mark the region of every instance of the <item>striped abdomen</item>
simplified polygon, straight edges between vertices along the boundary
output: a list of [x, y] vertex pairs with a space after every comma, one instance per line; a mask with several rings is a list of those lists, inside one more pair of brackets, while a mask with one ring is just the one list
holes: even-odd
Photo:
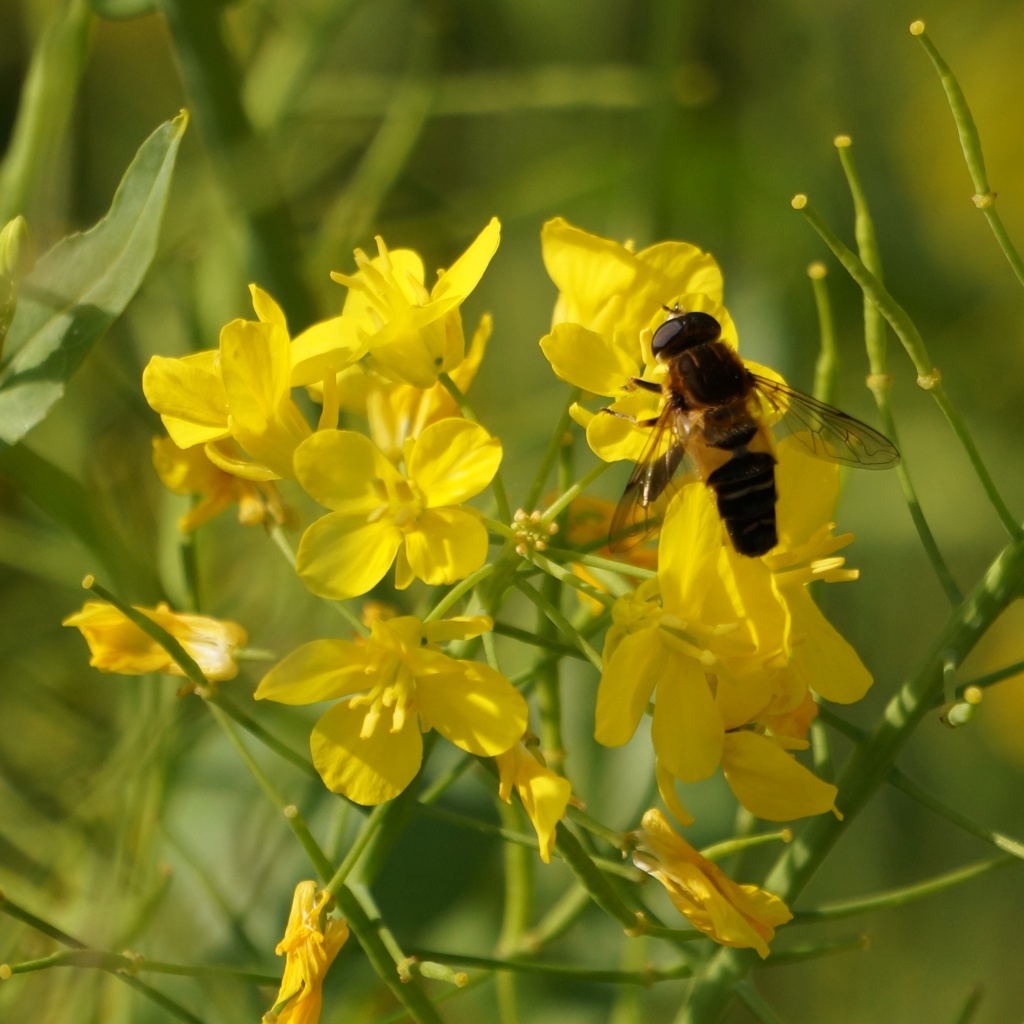
[[715, 492], [718, 510], [737, 552], [748, 557], [762, 556], [777, 545], [776, 514], [775, 459], [771, 452], [770, 439], [751, 409], [757, 401], [749, 373], [733, 350], [720, 342], [702, 343], [680, 354], [671, 372], [671, 391], [680, 411], [685, 411], [701, 443], [691, 447], [706, 484]]

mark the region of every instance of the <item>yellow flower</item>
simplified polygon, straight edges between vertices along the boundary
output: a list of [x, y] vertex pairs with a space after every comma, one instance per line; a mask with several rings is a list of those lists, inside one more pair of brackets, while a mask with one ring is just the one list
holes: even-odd
[[330, 898], [326, 891], [317, 892], [316, 882], [304, 881], [296, 886], [284, 936], [275, 948], [275, 952], [286, 957], [284, 973], [274, 1009], [263, 1016], [264, 1024], [318, 1024], [322, 1005], [322, 986], [325, 975], [350, 933], [345, 919], [327, 917], [324, 909]]
[[363, 353], [352, 333], [334, 329], [335, 320], [315, 325], [291, 343], [283, 312], [268, 294], [254, 285], [250, 287], [258, 321], [234, 320], [221, 329], [219, 350], [209, 350], [180, 358], [153, 357], [143, 373], [143, 389], [148, 402], [160, 415], [166, 429], [177, 445], [185, 449], [202, 444], [209, 458], [224, 471], [254, 482], [293, 477], [292, 459], [295, 447], [313, 432], [291, 397], [291, 387], [311, 383], [316, 374], [339, 370]]
[[201, 498], [178, 522], [178, 529], [183, 532], [193, 531], [237, 502], [238, 506], [238, 519], [244, 526], [271, 522], [282, 524], [290, 518], [273, 482], [255, 483], [227, 473], [211, 462], [203, 448], [198, 446], [187, 449], [180, 449], [170, 437], [153, 439], [152, 461], [161, 482], [173, 493]]
[[792, 914], [781, 899], [751, 884], [739, 884], [728, 878], [718, 866], [704, 857], [674, 831], [659, 810], [651, 809], [644, 814], [634, 864], [664, 885], [672, 902], [694, 927], [722, 945], [738, 948], [752, 948], [763, 958], [767, 957], [775, 928], [792, 919]]
[[678, 302], [682, 309], [707, 312], [721, 322], [723, 341], [736, 345], [736, 330], [722, 303], [722, 276], [714, 259], [694, 246], [679, 242], [661, 243], [635, 253], [617, 243], [584, 232], [559, 218], [548, 222], [541, 231], [544, 262], [559, 291], [551, 332], [539, 342], [557, 377], [590, 393], [618, 399], [609, 406], [622, 416], [595, 416], [582, 407], [574, 407], [573, 418], [586, 429], [588, 444], [605, 461], [639, 457], [648, 433], [624, 417], [642, 420], [657, 414], [660, 398], [642, 390], [624, 397], [621, 390], [631, 376], [657, 382], [664, 373], [652, 357], [650, 343], [652, 331], [664, 321], [664, 307]]
[[[659, 547], [659, 576], [616, 602], [603, 656], [604, 668], [597, 698], [595, 737], [606, 746], [622, 745], [633, 735], [653, 695], [652, 733], [661, 795], [682, 823], [693, 821], [674, 793], [674, 781], [694, 782], [712, 775], [719, 765], [739, 802], [758, 817], [782, 821], [833, 810], [837, 791], [795, 760], [788, 751], [808, 746], [787, 716], [803, 706], [809, 687], [834, 699], [857, 700], [871, 680], [854, 653], [810, 601], [801, 583], [815, 574], [801, 562], [811, 548], [796, 544], [803, 530], [789, 503], [815, 502], [799, 480], [802, 471], [816, 472], [813, 459], [803, 459], [785, 482], [794, 484], [786, 504], [780, 502], [780, 530], [798, 556], [780, 544], [778, 555], [791, 569], [774, 573], [767, 559], [739, 556], [727, 540], [710, 491], [702, 485], [686, 485], [668, 509]], [[822, 578], [846, 578], [835, 561], [812, 560]], [[781, 466], [789, 465], [794, 452], [780, 445]]]
[[376, 805], [399, 795], [418, 772], [422, 757], [422, 733], [434, 728], [456, 746], [478, 756], [495, 756], [510, 749], [526, 731], [528, 712], [525, 700], [504, 676], [484, 664], [451, 658], [439, 650], [438, 643], [480, 635], [491, 628], [491, 620], [483, 617], [457, 618], [431, 623], [409, 616], [374, 621], [367, 641], [317, 640], [298, 648], [266, 675], [254, 696], [292, 705], [338, 700], [318, 721], [310, 738], [314, 764], [329, 789], [363, 805]]
[[558, 821], [562, 818], [571, 795], [571, 783], [542, 764], [520, 743], [496, 757], [500, 778], [499, 795], [506, 803], [510, 803], [513, 785], [518, 792], [524, 808], [536, 831], [540, 856], [545, 863], [549, 863], [555, 840], [555, 832]]
[[465, 344], [459, 308], [478, 283], [499, 245], [500, 223], [494, 217], [468, 248], [446, 271], [440, 271], [437, 283], [428, 292], [422, 260], [414, 250], [388, 250], [382, 238], [377, 237], [378, 256], [372, 259], [359, 249], [354, 252], [357, 270], [352, 276], [334, 272], [332, 278], [350, 289], [341, 316], [354, 325], [362, 347], [369, 352], [368, 364], [384, 377], [423, 388], [433, 387], [440, 372], [449, 373], [462, 363], [465, 356]]
[[450, 583], [469, 575], [485, 562], [488, 544], [487, 532], [477, 512], [460, 505], [484, 489], [495, 475], [502, 456], [501, 443], [476, 424], [460, 419], [446, 419], [428, 426], [417, 439], [405, 442], [405, 474], [401, 473], [368, 438], [350, 431], [319, 431], [302, 444], [295, 453], [295, 469], [299, 482], [312, 497], [333, 511], [308, 527], [297, 552], [297, 571], [311, 591], [327, 598], [342, 599], [361, 595], [379, 582], [397, 557], [396, 586], [403, 590], [417, 577], [432, 585]]
[[[186, 675], [164, 649], [113, 606], [104, 602], [88, 601], [81, 610], [64, 619], [63, 625], [79, 628], [91, 651], [90, 664], [102, 671], [130, 675], [141, 675], [158, 672], [179, 676]], [[186, 651], [197, 663], [209, 681], [232, 679], [238, 673], [233, 651], [247, 642], [246, 631], [237, 624], [204, 616], [173, 612], [165, 602], [154, 608], [134, 607], [178, 640]]]

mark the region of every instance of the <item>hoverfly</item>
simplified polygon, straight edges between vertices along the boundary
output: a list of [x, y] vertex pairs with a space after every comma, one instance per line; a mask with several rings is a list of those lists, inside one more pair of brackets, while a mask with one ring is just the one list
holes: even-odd
[[775, 460], [768, 417], [777, 420], [776, 428], [797, 438], [808, 453], [828, 461], [872, 469], [890, 468], [899, 462], [898, 450], [884, 435], [853, 417], [785, 385], [749, 371], [735, 351], [720, 340], [721, 327], [717, 319], [704, 312], [680, 310], [677, 305], [652, 337], [652, 353], [669, 370], [663, 385], [633, 377], [626, 388], [662, 393], [665, 401], [659, 417], [635, 422], [653, 428], [613, 517], [610, 532], [613, 550], [627, 548], [652, 530], [653, 505], [668, 486], [686, 456], [716, 497], [718, 511], [736, 551], [751, 558], [764, 555], [777, 545]]

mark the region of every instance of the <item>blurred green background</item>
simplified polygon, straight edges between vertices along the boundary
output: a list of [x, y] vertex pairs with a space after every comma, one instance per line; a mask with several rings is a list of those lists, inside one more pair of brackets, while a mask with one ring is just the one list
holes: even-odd
[[[337, 310], [344, 294], [327, 273], [353, 270], [352, 247], [374, 248], [373, 235], [423, 253], [428, 269], [449, 265], [493, 214], [503, 221], [502, 247], [465, 309], [467, 330], [486, 309], [496, 329], [471, 398], [484, 423], [503, 439], [513, 506], [522, 495], [565, 396], [538, 349], [555, 296], [540, 259], [539, 228], [552, 215], [639, 247], [665, 239], [689, 240], [717, 256], [745, 355], [778, 368], [796, 387], [811, 388], [818, 333], [807, 263], [826, 260], [843, 362], [837, 405], [872, 421], [860, 327], [860, 295], [788, 200], [802, 191], [851, 244], [851, 205], [831, 140], [847, 132], [872, 205], [889, 288], [916, 321], [1012, 510], [1024, 511], [1022, 292], [977, 210], [940, 82], [906, 26], [919, 17], [958, 74], [981, 132], [992, 187], [1011, 235], [1024, 242], [1024, 8], [1007, 0], [741, 3], [500, 0], [252, 0], [163, 4], [210, 21], [197, 44], [212, 45], [219, 24], [230, 60], [207, 85], [214, 101], [236, 92], [253, 138], [218, 147], [212, 111], [167, 16], [133, 0], [97, 0], [96, 9], [138, 17], [90, 19], [85, 3], [0, 0], [0, 148], [8, 143], [33, 48], [55, 18], [76, 38], [62, 67], [71, 101], [54, 128], [24, 208], [40, 250], [101, 217], [132, 154], [155, 126], [187, 106], [195, 116], [183, 143], [157, 261], [139, 294], [26, 445], [79, 480], [142, 565], [158, 571], [172, 599], [182, 594], [175, 520], [183, 506], [161, 490], [149, 463], [150, 439], [161, 430], [138, 385], [147, 358], [214, 346], [221, 324], [249, 311], [246, 284], [254, 279], [281, 299], [294, 329]], [[292, 839], [195, 700], [178, 700], [168, 679], [125, 680], [89, 670], [83, 641], [59, 622], [83, 602], [79, 581], [96, 560], [6, 481], [0, 467], [0, 888], [89, 944], [172, 960], [277, 969], [271, 949], [282, 931], [293, 884], [310, 873]], [[952, 1021], [975, 984], [984, 988], [978, 1024], [1023, 1019], [1024, 875], [1012, 867], [933, 900], [812, 931], [780, 932], [776, 947], [867, 930], [870, 950], [757, 973], [757, 986], [785, 1021]], [[949, 608], [920, 547], [892, 474], [850, 478], [838, 520], [859, 538], [847, 555], [863, 579], [827, 594], [827, 611], [876, 675], [875, 690], [847, 716], [867, 725], [932, 643]], [[493, 945], [500, 918], [500, 847], [479, 837], [420, 821], [401, 839], [374, 892], [403, 943], [477, 952]], [[963, 588], [973, 585], [1004, 537], [951, 433], [894, 338], [890, 354], [901, 448], [938, 541]], [[1024, 699], [1008, 685], [989, 692], [974, 724], [952, 732], [930, 717], [900, 761], [910, 774], [977, 821], [1021, 836]], [[208, 611], [245, 624], [254, 645], [283, 653], [305, 639], [337, 632], [337, 619], [307, 594], [258, 529], [243, 531], [227, 514], [197, 541]], [[991, 854], [992, 850], [889, 790], [850, 829], [798, 907], [898, 886]], [[53, 1022], [169, 1020], [164, 1013], [100, 972], [48, 971], [0, 983], [0, 1018]], [[647, 740], [610, 754], [592, 748], [593, 673], [569, 673], [570, 765], [582, 797], [611, 826], [629, 828], [648, 784]], [[684, 983], [631, 993], [526, 979], [521, 988], [524, 1021], [671, 1021]], [[376, 1021], [394, 1006], [351, 943], [330, 977], [323, 1021]], [[160, 978], [153, 982], [209, 1021], [258, 1020], [273, 995], [232, 983]], [[340, 849], [356, 823], [337, 818], [336, 801], [269, 756], [266, 767]], [[561, 959], [613, 966], [620, 943], [616, 927], [594, 912], [553, 951]], [[962, 677], [1024, 658], [1020, 616], [997, 626]], [[720, 786], [701, 792], [696, 843], [728, 835], [734, 813]], [[45, 954], [50, 943], [0, 917], [0, 963]], [[494, 989], [486, 983], [446, 1005], [450, 1021], [491, 1020]], [[257, 715], [302, 749], [310, 717], [261, 706]], [[559, 863], [538, 871], [541, 907], [563, 889], [569, 876]], [[274, 252], [261, 254], [251, 232], [287, 208]], [[451, 805], [491, 816], [484, 786], [467, 782]], [[242, 703], [260, 677], [255, 665], [229, 686]], [[601, 481], [611, 497], [627, 475], [624, 466]]]

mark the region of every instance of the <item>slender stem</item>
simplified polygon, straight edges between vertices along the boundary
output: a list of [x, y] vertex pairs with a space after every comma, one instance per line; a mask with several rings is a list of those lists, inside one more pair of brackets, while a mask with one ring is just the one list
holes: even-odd
[[1000, 868], [1019, 862], [1019, 858], [1008, 853], [1000, 856], [977, 862], [914, 884], [871, 896], [824, 904], [811, 910], [796, 913], [791, 925], [815, 923], [847, 917], [876, 910], [902, 906], [958, 886]]
[[877, 307], [899, 338], [917, 370], [919, 384], [931, 393], [964, 450], [990, 502], [1011, 539], [1017, 540], [1024, 532], [1004, 502], [962, 418], [951, 402], [941, 382], [941, 376], [929, 357], [920, 334], [910, 318], [863, 263], [838, 237], [801, 195], [793, 199], [794, 208], [800, 210], [865, 293]]
[[601, 657], [580, 633], [571, 624], [559, 610], [555, 607], [535, 588], [525, 580], [517, 578], [515, 582], [516, 587], [533, 603], [547, 615], [563, 634], [574, 643], [586, 658], [598, 671], [602, 671], [602, 664]]
[[819, 351], [815, 366], [813, 394], [819, 400], [830, 404], [834, 402], [839, 370], [838, 350], [836, 345], [834, 320], [826, 281], [827, 269], [824, 264], [815, 262], [810, 265], [807, 272], [811, 281], [818, 315], [820, 344]]
[[211, 712], [251, 774], [266, 796], [282, 813], [317, 873], [322, 880], [330, 877], [334, 867], [312, 835], [298, 808], [286, 801], [241, 740], [227, 716], [218, 706], [210, 705]]
[[343, 885], [336, 894], [337, 902], [349, 926], [375, 971], [405, 1008], [411, 1018], [419, 1024], [443, 1024], [436, 1008], [415, 981], [403, 982], [396, 969], [396, 963], [380, 934], [382, 923], [378, 917], [371, 918], [354, 892]]
[[197, 123], [210, 152], [212, 162], [225, 195], [236, 204], [248, 236], [249, 273], [275, 295], [289, 314], [292, 328], [304, 328], [316, 319], [315, 304], [300, 271], [302, 266], [295, 229], [276, 178], [273, 159], [253, 129], [241, 101], [240, 74], [225, 39], [221, 22], [221, 5], [204, 0], [160, 0], [172, 37], [186, 90], [197, 114]]
[[34, 50], [22, 90], [13, 131], [0, 170], [0, 227], [19, 213], [30, 214], [33, 194], [51, 176], [77, 96], [77, 86], [85, 64], [92, 18], [91, 7], [83, 0], [73, 0], [62, 5], [42, 34]]
[[924, 23], [916, 20], [910, 27], [911, 33], [918, 38], [940, 76], [941, 83], [945, 91], [958, 133], [962, 150], [975, 190], [973, 200], [977, 208], [982, 211], [1003, 253], [1019, 281], [1024, 285], [1024, 263], [1008, 235], [995, 206], [996, 195], [989, 186], [979, 134], [965, 97], [956, 77], [926, 33]]
[[350, 847], [344, 859], [325, 886], [325, 890], [336, 894], [358, 862], [360, 858], [380, 828], [389, 813], [389, 804], [385, 803], [376, 807], [364, 821], [354, 841]]
[[[76, 951], [88, 951], [86, 944], [55, 927], [6, 898], [5, 894], [0, 889], [0, 912], [18, 920]], [[173, 1000], [134, 976], [116, 970], [111, 973], [121, 982], [139, 992], [151, 1001], [160, 1006], [177, 1019], [192, 1024], [203, 1024], [203, 1022]]]
[[586, 969], [567, 964], [539, 963], [526, 960], [510, 960], [486, 958], [467, 954], [449, 953], [430, 950], [415, 950], [415, 956], [441, 963], [448, 963], [494, 971], [506, 971], [553, 976], [569, 980], [615, 984], [629, 984], [645, 986], [662, 981], [676, 980], [692, 976], [693, 970], [689, 964], [681, 964], [668, 968], [651, 968], [641, 971]]
[[570, 392], [560, 417], [549, 439], [548, 443], [539, 463], [524, 504], [524, 509], [529, 512], [536, 508], [544, 491], [544, 487], [551, 469], [563, 448], [572, 441], [570, 430], [572, 422], [570, 408], [580, 399], [581, 389], [575, 388]]
[[543, 513], [542, 522], [546, 524], [556, 518], [561, 512], [565, 508], [591, 484], [610, 468], [610, 463], [600, 462], [592, 468], [574, 484], [567, 488]]
[[28, 973], [58, 967], [90, 968], [132, 974], [139, 972], [149, 972], [169, 975], [242, 981], [263, 986], [276, 986], [280, 984], [280, 976], [222, 966], [177, 964], [153, 960], [128, 954], [91, 949], [73, 949], [55, 953], [39, 959], [9, 965], [12, 974]]
[[243, 711], [219, 689], [208, 694], [206, 699], [208, 703], [218, 708], [256, 739], [283, 759], [297, 767], [309, 778], [319, 781], [320, 775], [309, 759], [295, 751], [283, 741], [279, 739]]
[[[893, 442], [898, 444], [897, 430], [889, 398], [891, 379], [888, 373], [885, 321], [879, 309], [865, 291], [863, 302], [865, 344], [870, 366], [868, 385], [873, 395], [882, 420], [883, 429]], [[861, 260], [869, 272], [882, 282], [881, 260], [873, 221], [865, 192], [852, 155], [852, 143], [848, 136], [840, 136], [835, 141], [841, 164], [854, 202], [855, 216], [855, 235]], [[928, 558], [951, 604], [956, 605], [963, 597], [940, 551], [920, 504], [905, 459], [896, 467], [897, 477], [913, 522]]]
[[496, 567], [493, 563], [488, 563], [452, 587], [448, 592], [423, 619], [424, 623], [433, 622], [439, 620], [461, 599], [481, 582], [493, 574]]

